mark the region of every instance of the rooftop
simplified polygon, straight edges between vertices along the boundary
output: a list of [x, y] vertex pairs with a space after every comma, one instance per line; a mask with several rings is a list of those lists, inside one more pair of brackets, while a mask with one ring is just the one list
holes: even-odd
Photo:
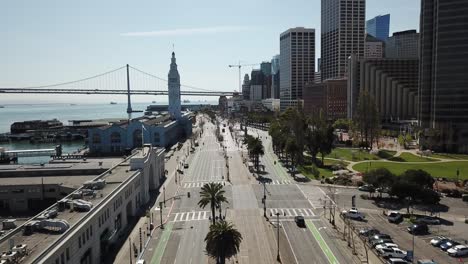
[[[23, 235], [23, 226], [18, 227], [0, 239], [0, 252], [9, 251], [9, 239], [13, 239], [15, 244], [26, 244], [29, 252], [20, 263], [29, 263], [38, 258], [46, 255], [59, 243], [73, 233], [79, 225], [85, 223], [85, 219], [101, 209], [104, 201], [110, 198], [110, 195], [117, 190], [120, 185], [137, 172], [135, 171], [130, 171], [129, 157], [107, 171], [93, 179], [102, 179], [106, 181], [104, 188], [98, 191], [96, 197], [86, 196], [82, 199], [92, 203], [93, 207], [87, 212], [72, 211], [68, 209], [59, 212], [55, 219], [59, 219], [67, 221], [70, 227], [63, 233], [51, 233], [35, 232], [30, 235]], [[58, 204], [56, 203], [43, 212], [29, 220], [28, 222], [36, 219], [46, 211], [54, 208], [58, 208]], [[142, 150], [140, 150], [133, 154], [140, 157]], [[145, 145], [143, 152], [146, 153], [149, 151]], [[63, 199], [72, 199], [71, 194]], [[63, 177], [58, 177], [54, 180], [63, 180]], [[90, 178], [80, 178], [85, 181]], [[74, 180], [78, 180], [78, 178], [72, 177], [68, 178], [75, 178]]]

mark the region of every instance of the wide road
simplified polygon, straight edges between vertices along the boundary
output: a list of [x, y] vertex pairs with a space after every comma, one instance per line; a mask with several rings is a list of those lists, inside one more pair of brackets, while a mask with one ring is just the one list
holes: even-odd
[[[247, 151], [238, 143], [244, 133], [239, 131], [230, 132], [224, 120], [220, 126], [225, 129], [223, 144], [218, 143], [215, 137], [215, 125], [206, 121], [203, 134], [199, 140], [200, 145], [187, 161], [189, 163], [177, 183], [178, 199], [163, 209], [164, 214], [169, 215], [164, 229], [156, 231], [142, 257], [149, 263], [215, 263], [206, 256], [204, 239], [209, 229], [211, 214], [209, 207], [202, 209], [197, 204], [201, 187], [208, 182], [219, 182], [223, 184], [229, 203], [222, 206], [221, 215], [225, 216], [227, 221], [232, 222], [243, 236], [239, 254], [228, 263], [254, 264], [266, 264], [277, 263], [278, 245], [278, 225], [276, 213], [279, 213], [279, 250], [282, 263], [355, 263], [348, 249], [335, 245], [339, 238], [334, 236], [332, 230], [327, 229], [327, 223], [323, 222], [323, 201], [325, 194], [319, 187], [295, 182], [277, 161], [277, 156], [273, 153], [270, 138], [265, 131], [250, 129], [249, 134], [261, 137], [265, 147], [265, 154], [260, 160], [265, 170], [257, 174], [249, 171], [246, 163]], [[306, 220], [306, 228], [298, 227], [294, 221], [294, 216], [303, 216]], [[268, 179], [265, 185], [259, 179], [260, 175], [263, 180]], [[225, 152], [228, 157], [228, 167], [224, 156]], [[262, 202], [265, 195], [266, 205]]]

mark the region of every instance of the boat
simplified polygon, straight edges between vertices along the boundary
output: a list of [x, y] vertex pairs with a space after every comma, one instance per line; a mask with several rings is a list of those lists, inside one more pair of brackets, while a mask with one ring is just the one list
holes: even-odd
[[4, 106], [0, 105], [0, 108], [6, 108]]
[[152, 101], [153, 104], [157, 102], [156, 101]]
[[190, 103], [190, 100], [183, 100], [183, 103]]
[[112, 105], [116, 105], [118, 103], [116, 102], [111, 101], [110, 104]]

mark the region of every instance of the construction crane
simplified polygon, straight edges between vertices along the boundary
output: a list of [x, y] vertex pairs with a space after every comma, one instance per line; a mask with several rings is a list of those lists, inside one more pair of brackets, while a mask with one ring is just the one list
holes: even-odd
[[240, 61], [239, 64], [235, 65], [228, 65], [230, 69], [231, 68], [236, 67], [238, 68], [239, 80], [239, 90], [240, 94], [242, 92], [241, 79], [241, 68], [244, 67], [252, 66], [256, 66], [260, 65], [259, 63], [253, 64], [240, 64]]

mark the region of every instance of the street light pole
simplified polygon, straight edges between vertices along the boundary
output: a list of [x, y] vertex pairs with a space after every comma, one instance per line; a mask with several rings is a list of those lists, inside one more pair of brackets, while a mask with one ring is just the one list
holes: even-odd
[[165, 193], [165, 186], [163, 186], [163, 195], [164, 203], [164, 207], [166, 207], [166, 202], [165, 204], [166, 200], [165, 196], [166, 198]]
[[279, 212], [276, 213], [277, 219], [277, 261], [281, 262], [280, 252], [279, 247], [279, 224], [280, 226], [279, 219], [279, 214], [280, 216]]
[[162, 219], [162, 204], [160, 201], [160, 215], [161, 229], [164, 229], [164, 227]]

